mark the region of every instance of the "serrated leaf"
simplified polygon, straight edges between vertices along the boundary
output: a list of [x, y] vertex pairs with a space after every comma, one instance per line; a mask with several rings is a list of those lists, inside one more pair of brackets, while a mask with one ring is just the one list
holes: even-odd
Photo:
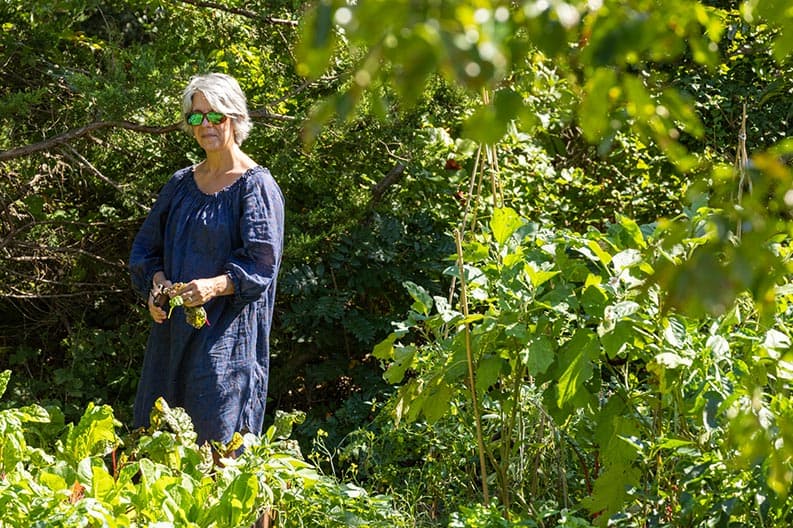
[[637, 484], [641, 474], [639, 470], [627, 464], [619, 464], [605, 468], [595, 482], [592, 494], [582, 500], [582, 505], [591, 512], [601, 512], [607, 520], [614, 513], [622, 510], [629, 490]]

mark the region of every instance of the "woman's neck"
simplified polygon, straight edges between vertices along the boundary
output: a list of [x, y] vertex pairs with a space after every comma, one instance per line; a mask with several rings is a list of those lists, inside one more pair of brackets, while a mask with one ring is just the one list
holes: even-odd
[[205, 160], [197, 168], [207, 176], [218, 176], [228, 174], [239, 175], [256, 164], [235, 144], [232, 148], [215, 151], [207, 151]]

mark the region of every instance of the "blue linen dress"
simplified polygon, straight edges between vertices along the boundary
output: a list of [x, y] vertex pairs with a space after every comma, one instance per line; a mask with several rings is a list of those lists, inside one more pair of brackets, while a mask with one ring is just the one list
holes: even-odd
[[248, 170], [233, 184], [214, 194], [204, 194], [195, 183], [193, 166], [178, 170], [165, 185], [133, 242], [129, 265], [133, 288], [140, 296], [147, 298], [154, 274], [160, 270], [174, 283], [229, 274], [234, 284], [234, 295], [216, 297], [204, 304], [209, 324], [198, 330], [186, 323], [182, 308], [175, 308], [170, 318], [161, 324], [152, 323], [134, 407], [134, 427], [148, 426], [150, 412], [156, 399], [161, 396], [172, 406], [183, 407], [193, 420], [200, 444], [208, 440], [228, 442], [235, 431], [260, 434], [264, 416], [269, 373], [269, 341], [278, 273], [282, 256], [284, 221], [284, 199], [279, 187], [267, 169], [257, 166]]

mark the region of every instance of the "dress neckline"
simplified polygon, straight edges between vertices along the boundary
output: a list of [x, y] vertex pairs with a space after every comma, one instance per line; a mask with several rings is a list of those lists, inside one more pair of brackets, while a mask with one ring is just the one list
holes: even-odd
[[214, 197], [220, 195], [229, 191], [239, 184], [246, 177], [261, 166], [257, 164], [250, 167], [243, 172], [238, 178], [228, 185], [213, 193], [204, 192], [198, 185], [195, 178], [195, 165], [190, 166], [190, 181], [197, 192], [206, 197]]

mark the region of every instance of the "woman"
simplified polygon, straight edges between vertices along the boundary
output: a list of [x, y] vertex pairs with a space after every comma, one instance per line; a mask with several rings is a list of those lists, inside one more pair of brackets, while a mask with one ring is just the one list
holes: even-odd
[[[134, 426], [148, 426], [150, 412], [156, 399], [163, 396], [170, 406], [183, 407], [194, 421], [199, 444], [209, 441], [229, 442], [235, 432], [261, 433], [269, 373], [269, 339], [277, 279], [282, 253], [284, 218], [284, 197], [272, 176], [239, 148], [251, 129], [246, 99], [236, 80], [225, 74], [209, 74], [192, 78], [182, 94], [183, 126], [206, 152], [205, 160], [177, 171], [162, 189], [133, 243], [129, 264], [134, 290], [147, 300], [149, 312], [153, 320], [134, 408]], [[187, 322], [182, 309], [204, 307], [208, 324], [198, 329]], [[157, 293], [165, 290], [171, 297], [180, 296], [184, 304], [168, 315], [168, 302], [163, 308], [154, 303]]]

